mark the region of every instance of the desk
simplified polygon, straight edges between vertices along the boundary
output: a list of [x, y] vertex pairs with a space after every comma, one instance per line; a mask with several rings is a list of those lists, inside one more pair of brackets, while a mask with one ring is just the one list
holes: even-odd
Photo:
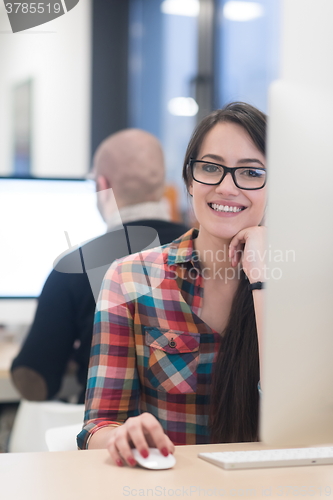
[[20, 400], [20, 396], [13, 385], [10, 379], [10, 369], [12, 361], [18, 353], [20, 348], [20, 343], [13, 341], [1, 340], [0, 343], [0, 403], [14, 402], [18, 402]]
[[333, 465], [248, 470], [242, 471], [226, 471], [196, 457], [198, 452], [255, 449], [264, 447], [257, 443], [249, 444], [182, 446], [176, 447], [175, 456], [178, 462], [173, 469], [161, 471], [151, 471], [146, 469], [113, 466], [106, 450], [4, 454], [0, 455], [0, 496], [5, 500], [118, 500], [138, 498], [227, 498], [240, 499], [245, 498], [268, 499], [287, 498], [292, 499], [296, 497], [325, 499], [333, 497]]
[[[18, 402], [21, 400], [21, 396], [12, 383], [10, 375], [10, 368], [13, 360], [20, 351], [22, 340], [20, 342], [14, 338], [8, 338], [4, 340], [0, 340], [0, 403]], [[67, 372], [63, 379], [61, 387], [55, 399], [65, 399], [74, 398], [75, 402], [77, 401], [77, 395], [82, 391], [82, 387], [78, 382], [76, 376], [76, 369], [73, 368], [73, 364], [69, 363]]]

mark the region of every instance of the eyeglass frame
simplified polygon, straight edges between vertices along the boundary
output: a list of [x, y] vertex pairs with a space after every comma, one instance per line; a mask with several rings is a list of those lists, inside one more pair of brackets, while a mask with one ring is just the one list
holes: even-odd
[[[206, 185], [220, 185], [228, 173], [230, 173], [232, 177], [233, 181], [235, 185], [238, 189], [247, 190], [257, 190], [261, 189], [266, 185], [267, 179], [267, 170], [261, 167], [257, 167], [256, 169], [264, 171], [266, 175], [264, 183], [261, 187], [257, 188], [247, 188], [241, 187], [237, 184], [235, 176], [235, 171], [239, 169], [243, 169], [247, 167], [229, 167], [213, 162], [202, 160], [196, 160], [190, 157], [188, 165], [190, 167], [192, 178], [197, 182]], [[193, 172], [193, 163], [203, 163], [215, 165], [224, 169], [221, 180], [216, 183], [206, 183], [198, 180], [194, 177]]]

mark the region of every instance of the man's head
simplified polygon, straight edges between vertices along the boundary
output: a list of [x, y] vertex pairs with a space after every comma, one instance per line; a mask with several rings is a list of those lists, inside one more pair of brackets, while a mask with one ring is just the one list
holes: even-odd
[[110, 136], [101, 143], [94, 156], [93, 165], [93, 172], [96, 182], [98, 194], [98, 205], [103, 217], [107, 218], [115, 209], [115, 205], [111, 198], [113, 192], [118, 208], [145, 202], [153, 202], [160, 201], [163, 195], [164, 189], [165, 171], [163, 154], [161, 146], [157, 138], [147, 132], [137, 129], [126, 129]]

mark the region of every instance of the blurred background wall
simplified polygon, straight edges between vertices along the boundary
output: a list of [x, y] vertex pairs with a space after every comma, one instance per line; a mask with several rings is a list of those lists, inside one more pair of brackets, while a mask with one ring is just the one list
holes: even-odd
[[[66, 14], [44, 25], [13, 35], [2, 2], [0, 6], [0, 133], [0, 175], [12, 175], [26, 169], [34, 176], [82, 177], [88, 172], [92, 156], [98, 144], [109, 134], [125, 127], [141, 127], [158, 136], [164, 147], [167, 165], [167, 180], [176, 192], [181, 213], [186, 213], [187, 203], [181, 179], [181, 168], [186, 146], [196, 122], [210, 111], [232, 100], [245, 100], [267, 111], [267, 87], [279, 75], [279, 24], [280, 0], [237, 1], [223, 0], [80, 0], [77, 6]], [[23, 133], [28, 150], [29, 161], [21, 164], [15, 161], [17, 122], [20, 110], [26, 114]]]
[[24, 85], [27, 81], [31, 81], [31, 174], [38, 176], [60, 176], [77, 177], [85, 175], [89, 166], [91, 123], [91, 0], [83, 0], [69, 13], [51, 22], [13, 35], [2, 1], [0, 5], [0, 133], [1, 140], [0, 153], [0, 175], [13, 174], [14, 138], [14, 112], [17, 86]]

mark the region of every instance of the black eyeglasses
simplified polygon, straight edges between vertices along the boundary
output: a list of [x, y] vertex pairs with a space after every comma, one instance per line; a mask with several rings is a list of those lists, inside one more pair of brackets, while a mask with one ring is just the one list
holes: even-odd
[[192, 176], [195, 181], [203, 184], [212, 185], [216, 185], [220, 184], [228, 173], [230, 173], [236, 186], [240, 189], [249, 190], [255, 190], [263, 188], [266, 183], [266, 175], [267, 177], [266, 169], [248, 166], [242, 167], [231, 168], [218, 164], [210, 162], [199, 160], [190, 159], [189, 164]]

